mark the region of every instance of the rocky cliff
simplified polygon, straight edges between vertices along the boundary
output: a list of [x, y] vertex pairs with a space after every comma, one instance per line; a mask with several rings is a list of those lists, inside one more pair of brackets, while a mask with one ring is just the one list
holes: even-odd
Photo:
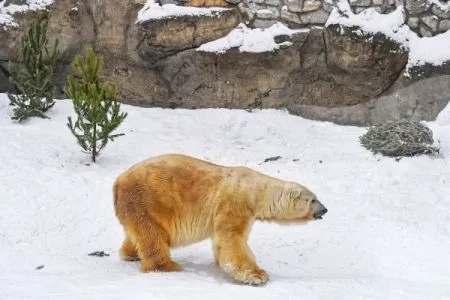
[[[46, 7], [50, 10], [49, 36], [53, 39], [58, 38], [62, 55], [55, 78], [58, 85], [59, 97], [64, 97], [62, 90], [74, 56], [82, 52], [90, 44], [105, 58], [104, 79], [117, 82], [123, 103], [145, 106], [195, 108], [218, 107], [251, 109], [256, 108], [285, 108], [294, 113], [307, 117], [345, 124], [364, 125], [382, 120], [403, 117], [432, 120], [446, 104], [450, 88], [447, 63], [436, 66], [428, 64], [412, 68], [412, 73], [405, 73], [410, 52], [402, 44], [383, 33], [366, 32], [356, 27], [330, 23], [323, 26], [291, 26], [289, 22], [275, 24], [279, 30], [273, 32], [270, 38], [270, 51], [246, 51], [239, 42], [240, 33], [255, 27], [248, 23], [248, 12], [243, 12], [241, 3], [230, 4], [229, 8], [216, 8], [210, 9], [192, 8], [191, 13], [181, 14], [178, 6], [172, 5], [166, 6], [173, 13], [155, 10], [150, 18], [141, 17], [153, 7], [144, 7], [143, 1], [131, 0], [57, 0]], [[21, 35], [33, 16], [33, 10], [14, 14], [15, 24], [4, 25], [0, 32], [0, 36], [3, 46], [0, 50], [0, 93], [12, 88], [8, 83], [8, 63], [17, 63], [17, 51]], [[224, 50], [211, 51], [207, 49], [222, 42], [232, 46]], [[301, 1], [302, 9], [315, 7], [313, 1]], [[246, 38], [265, 33], [260, 29], [247, 34]], [[423, 88], [431, 85], [432, 92]], [[425, 97], [417, 99], [417, 93]]]

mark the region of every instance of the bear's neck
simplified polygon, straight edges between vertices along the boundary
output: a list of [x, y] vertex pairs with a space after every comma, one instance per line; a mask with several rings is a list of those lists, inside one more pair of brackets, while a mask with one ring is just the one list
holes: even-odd
[[257, 200], [255, 213], [256, 219], [261, 220], [272, 220], [274, 221], [283, 219], [284, 209], [283, 210], [284, 205], [283, 205], [287, 195], [286, 195], [288, 183], [284, 181], [271, 179], [266, 184], [266, 188], [263, 195], [260, 196]]

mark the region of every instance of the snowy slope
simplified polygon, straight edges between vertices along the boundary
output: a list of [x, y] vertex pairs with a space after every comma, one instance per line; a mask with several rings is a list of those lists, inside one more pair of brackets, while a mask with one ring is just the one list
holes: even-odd
[[[365, 129], [305, 120], [282, 111], [266, 110], [252, 112], [225, 109], [173, 110], [124, 106], [130, 115], [120, 129], [126, 134], [107, 147], [97, 164], [88, 166], [88, 156], [81, 153], [65, 124], [72, 109], [70, 101], [58, 101], [51, 113], [51, 120], [33, 119], [25, 124], [14, 124], [9, 118], [11, 108], [5, 95], [0, 95], [0, 299], [148, 299], [368, 299], [450, 299], [450, 107], [440, 114], [439, 120], [430, 125], [442, 145], [442, 158], [421, 157], [396, 160], [374, 156], [358, 145], [358, 138]], [[245, 165], [274, 176], [303, 183], [315, 191], [329, 210], [324, 219], [305, 226], [281, 226], [265, 223], [255, 223], [249, 242], [260, 265], [269, 272], [271, 279], [264, 287], [250, 287], [233, 284], [214, 266], [210, 241], [205, 241], [173, 251], [173, 257], [185, 267], [185, 272], [140, 274], [137, 263], [120, 261], [117, 254], [123, 235], [113, 211], [111, 188], [114, 178], [127, 167], [150, 156], [168, 152], [180, 152], [228, 165]], [[87, 254], [98, 250], [110, 253], [108, 257], [94, 257]], [[277, 161], [262, 163], [263, 159], [278, 155], [283, 157]]]

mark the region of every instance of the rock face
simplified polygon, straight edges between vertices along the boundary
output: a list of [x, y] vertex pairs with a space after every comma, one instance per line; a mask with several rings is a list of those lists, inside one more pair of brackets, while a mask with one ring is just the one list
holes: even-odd
[[383, 34], [369, 35], [357, 35], [354, 28], [347, 28], [345, 34], [340, 33], [341, 27], [334, 25], [326, 28], [324, 36], [327, 46], [327, 64], [329, 72], [335, 81], [366, 97], [374, 97], [379, 95], [387, 89], [395, 80], [406, 65], [408, 59], [408, 55], [406, 51], [400, 48], [398, 44], [387, 38]]
[[430, 121], [435, 120], [440, 111], [445, 108], [449, 101], [448, 96], [450, 92], [450, 75], [441, 75], [416, 82], [406, 87], [401, 88], [391, 94], [384, 96], [372, 99], [365, 103], [346, 107], [325, 108], [323, 107], [291, 104], [286, 107], [290, 112], [304, 117], [318, 120], [329, 121], [339, 124], [347, 125], [364, 126], [379, 124], [386, 121], [404, 118], [417, 121]]
[[185, 50], [196, 48], [202, 44], [222, 37], [226, 35], [240, 23], [240, 15], [236, 9], [221, 12], [219, 17], [189, 16], [184, 16], [174, 19], [168, 19], [154, 20], [142, 24], [137, 35], [138, 42], [136, 50], [141, 58], [150, 63], [155, 63], [164, 58]]
[[272, 52], [256, 53], [241, 53], [235, 50], [221, 55], [197, 51], [193, 49], [179, 53], [159, 63], [158, 68], [165, 79], [170, 85], [172, 103], [178, 107], [185, 107], [189, 108], [200, 107], [252, 108], [257, 107], [283, 107], [283, 101], [280, 94], [291, 71], [298, 67], [301, 59], [296, 54], [296, 49], [300, 46], [307, 35], [300, 35], [294, 42], [294, 46]]
[[[401, 116], [429, 119], [436, 115], [446, 101], [438, 97], [439, 91], [448, 95], [444, 85], [445, 79], [433, 78], [439, 74], [450, 74], [448, 63], [439, 68], [429, 66], [412, 70], [422, 78], [433, 77], [428, 81], [407, 78], [402, 75], [409, 55], [396, 44], [381, 34], [373, 35], [355, 34], [353, 28], [319, 27], [314, 26], [290, 36], [283, 34], [273, 37], [279, 48], [273, 51], [258, 53], [240, 52], [237, 48], [220, 53], [203, 52], [198, 49], [200, 45], [224, 37], [243, 21], [260, 22], [263, 27], [275, 23], [277, 18], [285, 19], [289, 26], [320, 23], [329, 10], [327, 2], [312, 0], [290, 0], [281, 7], [278, 0], [243, 1], [238, 5], [212, 15], [198, 16], [186, 15], [173, 18], [154, 19], [140, 23], [136, 22], [138, 13], [143, 4], [136, 0], [67, 0], [55, 2], [50, 11], [49, 34], [51, 39], [58, 37], [62, 54], [55, 76], [59, 97], [64, 97], [63, 90], [74, 56], [83, 53], [86, 46], [92, 45], [104, 58], [103, 79], [117, 83], [122, 102], [136, 105], [175, 108], [286, 108], [293, 113], [308, 117], [345, 124], [366, 125], [383, 119]], [[16, 18], [19, 27], [10, 27], [0, 30], [0, 39], [5, 47], [0, 48], [0, 93], [13, 89], [8, 80], [7, 62], [17, 63], [20, 38], [34, 13], [25, 13]], [[389, 8], [396, 2], [382, 0], [362, 1], [351, 2], [352, 7], [363, 7], [370, 3]], [[435, 85], [434, 96], [427, 98], [423, 82]], [[419, 99], [412, 94], [423, 95], [426, 99]], [[253, 8], [244, 14], [246, 7]]]

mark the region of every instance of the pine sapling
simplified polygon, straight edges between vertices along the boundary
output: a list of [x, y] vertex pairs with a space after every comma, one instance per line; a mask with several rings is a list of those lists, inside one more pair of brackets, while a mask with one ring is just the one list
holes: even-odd
[[106, 146], [108, 142], [125, 134], [112, 134], [125, 119], [128, 114], [120, 111], [120, 104], [117, 100], [117, 88], [115, 84], [109, 83], [101, 83], [99, 72], [102, 66], [102, 57], [95, 54], [92, 48], [88, 47], [84, 59], [79, 55], [76, 56], [72, 64], [73, 69], [81, 79], [77, 80], [69, 73], [67, 85], [64, 90], [67, 96], [73, 100], [73, 105], [77, 118], [75, 122], [69, 116], [67, 125], [81, 147], [83, 152], [90, 153], [92, 162], [96, 162], [96, 158]]
[[48, 48], [49, 42], [47, 38], [48, 16], [46, 12], [39, 12], [34, 19], [26, 33], [21, 40], [19, 52], [20, 66], [19, 71], [16, 72], [10, 68], [13, 81], [21, 93], [17, 95], [7, 93], [10, 100], [10, 105], [14, 107], [12, 119], [20, 122], [32, 117], [48, 118], [45, 113], [55, 104], [54, 99], [54, 85], [52, 81], [57, 59], [59, 58], [60, 54], [58, 50], [58, 42], [57, 38], [51, 52]]

